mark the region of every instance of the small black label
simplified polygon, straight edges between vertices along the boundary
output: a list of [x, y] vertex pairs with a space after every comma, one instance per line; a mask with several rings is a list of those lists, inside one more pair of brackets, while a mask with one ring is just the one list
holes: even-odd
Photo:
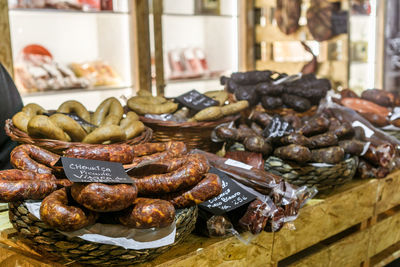
[[65, 174], [70, 181], [77, 182], [90, 183], [94, 182], [105, 183], [132, 183], [134, 182], [126, 173], [121, 163], [93, 160], [73, 158], [62, 157], [61, 159]]
[[199, 204], [201, 207], [216, 215], [220, 215], [224, 213], [235, 209], [245, 204], [250, 202], [256, 198], [257, 196], [246, 190], [244, 185], [239, 185], [239, 183], [228, 177], [228, 175], [222, 172], [217, 169], [212, 167], [209, 172], [216, 174], [221, 178], [222, 184], [222, 191], [220, 195], [212, 199]]
[[199, 111], [208, 107], [215, 106], [219, 105], [218, 101], [215, 100], [203, 94], [202, 94], [195, 90], [191, 90], [191, 91], [177, 97], [176, 101], [185, 106], [196, 111]]

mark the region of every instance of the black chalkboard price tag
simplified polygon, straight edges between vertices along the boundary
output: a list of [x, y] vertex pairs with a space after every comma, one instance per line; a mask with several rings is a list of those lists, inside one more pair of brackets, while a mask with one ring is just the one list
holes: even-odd
[[198, 205], [206, 210], [216, 215], [220, 215], [224, 213], [235, 209], [254, 200], [258, 196], [246, 190], [245, 187], [232, 179], [224, 173], [220, 171], [215, 168], [211, 168], [209, 172], [216, 174], [221, 178], [222, 182], [222, 191], [220, 195], [214, 198], [204, 202]]
[[75, 182], [90, 183], [94, 182], [105, 183], [132, 183], [134, 182], [126, 173], [121, 163], [92, 160], [73, 158], [62, 157], [61, 160], [64, 171], [66, 175], [69, 180]]
[[203, 94], [202, 94], [195, 90], [192, 90], [188, 92], [177, 97], [176, 100], [179, 103], [187, 107], [196, 111], [199, 111], [208, 107], [215, 106], [219, 105], [219, 102]]

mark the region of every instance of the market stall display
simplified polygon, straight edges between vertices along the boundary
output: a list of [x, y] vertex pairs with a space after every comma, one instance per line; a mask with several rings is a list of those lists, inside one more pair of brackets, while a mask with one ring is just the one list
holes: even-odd
[[195, 90], [193, 90], [174, 99], [167, 99], [163, 97], [149, 95], [141, 91], [138, 92], [138, 96], [133, 97], [128, 100], [127, 105], [130, 109], [141, 115], [140, 120], [154, 131], [154, 139], [160, 142], [164, 142], [172, 140], [185, 142], [189, 148], [199, 148], [208, 151], [215, 151], [219, 149], [218, 146], [213, 145], [210, 136], [212, 129], [216, 126], [221, 123], [233, 121], [239, 118], [239, 113], [248, 108], [248, 101], [233, 101], [225, 91], [211, 91], [201, 94]]
[[[196, 205], [218, 195], [222, 189], [220, 178], [214, 174], [208, 174], [209, 166], [206, 158], [199, 154], [184, 155], [188, 152], [184, 143], [148, 143], [135, 146], [124, 150], [124, 145], [102, 145], [86, 150], [82, 147], [72, 148], [64, 154], [71, 158], [88, 159], [125, 163], [124, 167], [130, 176], [126, 183], [114, 183], [118, 181], [97, 182], [88, 178], [90, 182], [83, 180], [74, 182], [66, 169], [68, 165], [57, 165], [61, 157], [46, 150], [32, 145], [20, 145], [13, 150], [10, 160], [16, 169], [1, 171], [0, 196], [1, 201], [11, 202], [10, 219], [15, 222], [15, 227], [25, 236], [35, 235], [36, 249], [69, 260], [77, 260], [83, 263], [120, 264], [124, 263], [141, 262], [153, 258], [171, 246], [157, 245], [155, 249], [129, 250], [124, 243], [115, 241], [114, 245], [102, 245], [103, 249], [98, 250], [99, 244], [110, 244], [99, 238], [96, 246], [96, 241], [84, 238], [77, 232], [84, 228], [87, 233], [96, 233], [96, 227], [103, 227], [104, 235], [111, 234], [106, 225], [121, 225], [125, 227], [116, 229], [122, 237], [131, 228], [152, 231], [177, 226], [175, 244], [187, 236], [193, 228], [197, 215]], [[106, 171], [102, 168], [104, 174], [96, 174], [100, 169], [87, 167], [85, 161], [79, 161], [81, 174], [90, 171], [89, 175], [101, 180]], [[84, 246], [95, 246], [97, 253], [92, 250], [76, 252], [67, 249]], [[130, 255], [130, 257], [118, 258], [113, 257], [113, 252], [119, 245], [123, 251], [120, 255]], [[43, 233], [51, 234], [45, 245], [39, 240]], [[18, 223], [22, 216], [30, 218], [22, 225]], [[155, 241], [144, 237], [143, 242]], [[164, 235], [155, 232], [159, 239]], [[60, 242], [71, 245], [59, 246]], [[41, 230], [33, 233], [32, 228]], [[102, 254], [102, 260], [95, 257]], [[20, 214], [21, 210], [26, 210], [25, 214]], [[111, 238], [119, 235], [115, 232]], [[39, 200], [33, 202], [27, 200]]]
[[147, 141], [151, 138], [151, 130], [139, 121], [139, 117], [133, 112], [129, 112], [125, 114], [121, 103], [116, 98], [112, 97], [103, 101], [92, 114], [80, 102], [73, 100], [67, 101], [60, 105], [57, 111], [49, 111], [38, 105], [33, 103], [25, 105], [21, 111], [15, 115], [12, 119], [6, 122], [6, 133], [14, 140], [23, 143], [34, 144], [59, 153], [72, 146], [80, 144], [87, 144], [116, 143], [121, 142], [129, 144], [135, 144]]

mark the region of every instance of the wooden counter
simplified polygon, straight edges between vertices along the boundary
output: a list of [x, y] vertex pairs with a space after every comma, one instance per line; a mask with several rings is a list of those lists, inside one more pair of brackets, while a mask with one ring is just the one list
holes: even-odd
[[[152, 261], [137, 265], [141, 267], [166, 266], [275, 266], [278, 262], [284, 266], [360, 266], [381, 266], [400, 256], [400, 188], [400, 170], [381, 180], [358, 180], [343, 186], [326, 195], [321, 195], [309, 202], [306, 206], [302, 208], [298, 219], [277, 233], [268, 233], [264, 232], [257, 236], [244, 235], [244, 239], [250, 239], [247, 245], [235, 237], [225, 238], [208, 238], [192, 235], [185, 241]], [[4, 244], [0, 248], [0, 266], [36, 266], [43, 258], [19, 242], [17, 236], [8, 221], [7, 212], [1, 212], [0, 217], [0, 227], [2, 231], [0, 243]], [[43, 266], [61, 266], [47, 262]]]

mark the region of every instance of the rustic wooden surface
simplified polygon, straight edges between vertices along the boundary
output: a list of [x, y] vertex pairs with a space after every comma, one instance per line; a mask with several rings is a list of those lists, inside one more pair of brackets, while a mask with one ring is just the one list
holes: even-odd
[[149, 21], [149, 5], [148, 0], [136, 0], [132, 2], [131, 20], [132, 24], [133, 34], [131, 38], [131, 44], [134, 49], [134, 53], [132, 65], [133, 66], [132, 70], [134, 79], [136, 90], [146, 90], [151, 92], [151, 59], [150, 44]]
[[369, 230], [365, 230], [351, 235], [337, 242], [330, 246], [325, 246], [317, 252], [301, 259], [288, 266], [295, 267], [320, 267], [353, 266], [358, 266], [362, 262], [366, 260], [368, 256], [367, 252], [368, 250], [368, 244]]
[[10, 28], [9, 23], [8, 4], [8, 0], [0, 0], [0, 61], [5, 67], [13, 78], [13, 76], [14, 70], [13, 72], [13, 67], [12, 50], [11, 45]]
[[400, 196], [399, 192], [400, 186], [400, 176], [398, 171], [387, 176], [386, 178], [379, 180], [378, 197], [378, 201], [376, 207], [376, 214], [379, 214], [396, 206], [400, 204]]
[[[225, 238], [209, 238], [192, 235], [185, 241], [154, 260], [140, 265], [139, 267], [170, 266], [275, 266], [280, 261], [291, 257], [290, 266], [358, 266], [362, 262], [366, 262], [366, 266], [372, 266], [381, 264], [400, 256], [396, 244], [400, 243], [400, 210], [394, 202], [390, 201], [385, 207], [393, 207], [378, 216], [375, 212], [378, 203], [389, 199], [390, 192], [384, 193], [383, 187], [398, 187], [397, 183], [400, 178], [400, 170], [381, 180], [359, 180], [345, 185], [329, 193], [312, 200], [301, 210], [299, 217], [293, 224], [296, 230], [291, 230], [287, 227], [276, 233], [268, 233], [264, 232], [252, 239], [249, 244], [245, 245], [235, 237]], [[39, 255], [27, 247], [14, 236], [15, 230], [9, 228], [8, 215], [3, 211], [0, 215], [0, 243], [7, 245], [11, 254], [20, 253], [25, 257], [32, 257], [37, 260]], [[249, 234], [244, 234], [245, 239], [249, 238]], [[388, 193], [388, 197], [381, 197]], [[21, 266], [16, 264], [8, 266]], [[391, 183], [387, 184], [391, 178]]]
[[272, 261], [276, 262], [283, 259], [344, 230], [367, 219], [373, 215], [376, 196], [377, 179], [368, 181], [357, 181], [344, 186], [339, 189], [333, 194], [331, 194], [318, 203], [304, 207], [301, 211], [298, 219], [293, 222], [297, 231], [292, 231], [284, 229], [275, 234], [273, 251], [272, 256]]

